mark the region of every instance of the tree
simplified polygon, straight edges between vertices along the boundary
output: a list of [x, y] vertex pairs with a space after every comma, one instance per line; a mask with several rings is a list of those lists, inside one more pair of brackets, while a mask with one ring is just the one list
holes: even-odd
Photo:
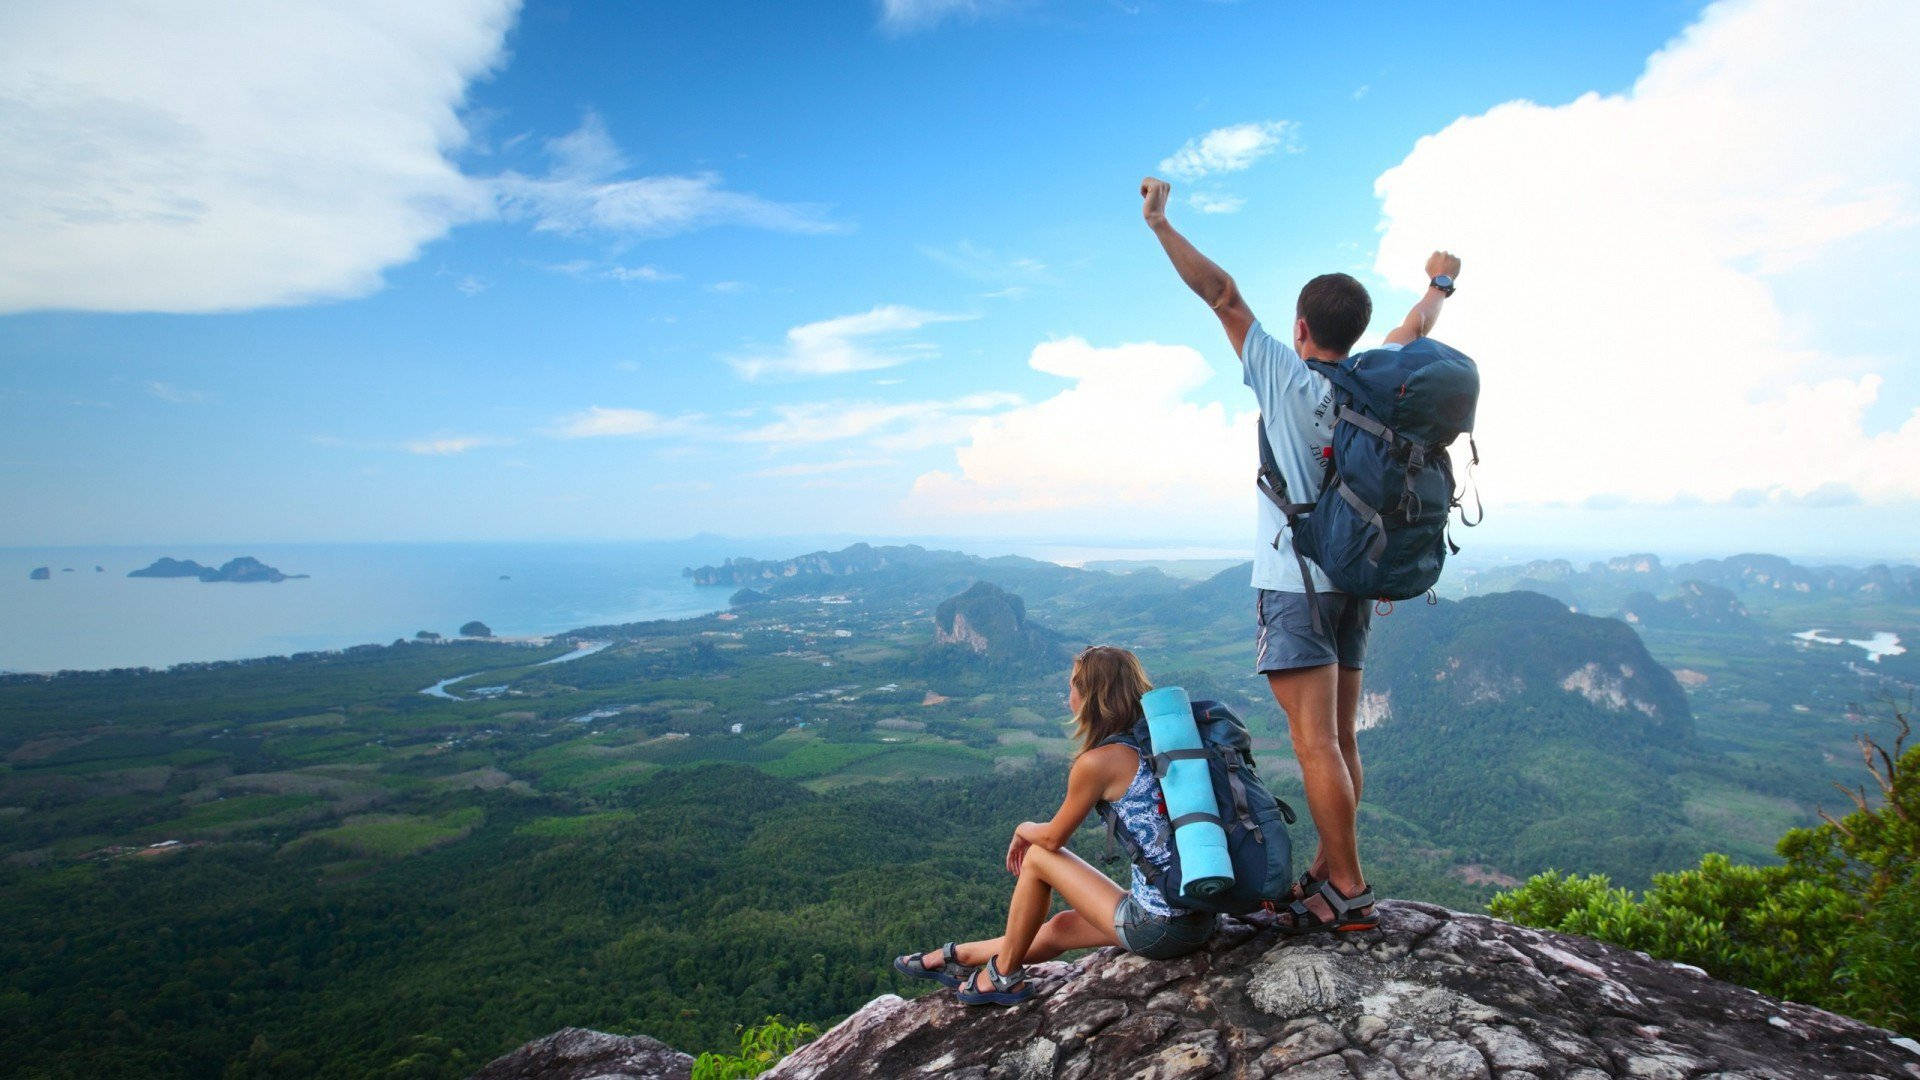
[[1721, 854], [1707, 854], [1698, 868], [1655, 876], [1653, 886], [1637, 899], [1601, 875], [1577, 876], [1548, 871], [1490, 901], [1491, 913], [1523, 924], [1582, 934], [1701, 967], [1715, 975], [1771, 994], [1839, 1011], [1909, 1035], [1920, 1035], [1920, 835], [1920, 745], [1907, 746], [1912, 731], [1906, 712], [1894, 707], [1895, 741], [1889, 749], [1863, 733], [1858, 740], [1873, 787], [1843, 788], [1855, 808], [1839, 820], [1822, 811], [1823, 825], [1786, 832], [1777, 845], [1785, 864], [1769, 867], [1740, 866]]
[[474, 620], [464, 624], [459, 631], [460, 636], [485, 638], [494, 636], [492, 630], [484, 623], [478, 620]]

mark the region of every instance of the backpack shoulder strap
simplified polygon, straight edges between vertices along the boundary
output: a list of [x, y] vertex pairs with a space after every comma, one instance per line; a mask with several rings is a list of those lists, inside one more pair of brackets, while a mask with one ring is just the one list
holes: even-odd
[[[1284, 476], [1280, 472], [1267, 434], [1264, 414], [1258, 417], [1257, 425], [1260, 466], [1256, 482], [1259, 489], [1280, 511], [1288, 528], [1293, 527], [1297, 519], [1312, 511], [1317, 504], [1313, 502], [1300, 503], [1291, 501]], [[1300, 554], [1296, 546], [1294, 552], [1309, 605], [1312, 626], [1316, 632], [1323, 632], [1311, 567], [1304, 555]], [[1280, 538], [1277, 532], [1270, 544], [1277, 552]]]

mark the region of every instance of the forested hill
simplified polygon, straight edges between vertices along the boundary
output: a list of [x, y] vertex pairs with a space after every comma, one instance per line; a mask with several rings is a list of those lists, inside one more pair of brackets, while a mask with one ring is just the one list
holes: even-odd
[[1736, 592], [1760, 592], [1792, 597], [1841, 597], [1867, 602], [1883, 600], [1920, 604], [1920, 567], [1904, 564], [1802, 566], [1777, 555], [1753, 553], [1667, 565], [1656, 555], [1643, 553], [1596, 561], [1582, 568], [1565, 559], [1537, 560], [1517, 565], [1450, 575], [1449, 588], [1479, 592], [1531, 589], [1596, 610], [1613, 610], [1620, 598], [1638, 591], [1664, 595], [1690, 581]]
[[[543, 645], [428, 641], [169, 671], [0, 677], [0, 917], [18, 932], [0, 937], [0, 1054], [53, 1075], [459, 1077], [513, 1046], [570, 1024], [648, 1033], [690, 1050], [722, 1046], [769, 1014], [829, 1022], [899, 984], [886, 964], [895, 951], [993, 931], [1004, 919], [1006, 834], [1058, 805], [1066, 762], [1065, 671], [1077, 644], [1097, 640], [1136, 648], [1154, 678], [1227, 701], [1254, 727], [1262, 776], [1303, 807], [1281, 717], [1251, 665], [1253, 603], [1244, 566], [1197, 583], [1157, 571], [1113, 573], [910, 549], [873, 548], [761, 575], [735, 609], [700, 618], [579, 629]], [[1400, 607], [1376, 619], [1360, 739], [1368, 771], [1361, 826], [1368, 878], [1387, 894], [1469, 908], [1538, 869], [1604, 871], [1633, 886], [1715, 850], [1765, 860], [1786, 825], [1806, 824], [1856, 758], [1849, 738], [1866, 723], [1848, 704], [1897, 685], [1904, 654], [1872, 660], [1848, 639], [1878, 628], [1908, 636], [1915, 612], [1891, 602], [1746, 587], [1734, 593], [1747, 618], [1619, 621], [1523, 592]], [[1794, 633], [1862, 610], [1832, 644]], [[1099, 859], [1099, 838], [1086, 829], [1079, 850]]]

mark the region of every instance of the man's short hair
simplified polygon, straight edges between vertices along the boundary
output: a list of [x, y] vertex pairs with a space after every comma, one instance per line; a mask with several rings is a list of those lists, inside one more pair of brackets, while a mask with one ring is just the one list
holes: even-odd
[[1365, 330], [1371, 319], [1371, 299], [1363, 285], [1349, 274], [1330, 273], [1315, 277], [1305, 285], [1299, 295], [1296, 310], [1297, 316], [1305, 319], [1309, 333], [1316, 345], [1345, 355]]

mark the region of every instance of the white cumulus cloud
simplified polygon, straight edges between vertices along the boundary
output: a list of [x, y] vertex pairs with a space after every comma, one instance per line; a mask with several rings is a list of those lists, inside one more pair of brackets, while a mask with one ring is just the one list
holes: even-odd
[[1245, 516], [1252, 510], [1255, 412], [1188, 399], [1213, 375], [1202, 355], [1190, 347], [1147, 343], [1098, 348], [1077, 337], [1037, 345], [1028, 359], [1032, 369], [1072, 381], [1072, 385], [1047, 398], [974, 420], [956, 454], [955, 469], [925, 472], [915, 480], [907, 509], [925, 518], [958, 518], [984, 514], [1012, 514], [1039, 521], [1125, 529], [1131, 516], [1151, 518], [1153, 532], [1180, 514]]
[[773, 350], [751, 351], [727, 357], [728, 363], [744, 378], [752, 380], [768, 375], [793, 376], [819, 376], [881, 369], [936, 355], [938, 350], [930, 343], [908, 339], [904, 336], [933, 323], [963, 320], [971, 316], [939, 313], [901, 305], [879, 305], [866, 312], [836, 317], [790, 328], [782, 348]]
[[1159, 171], [1175, 179], [1194, 180], [1213, 174], [1245, 170], [1260, 159], [1280, 150], [1297, 151], [1297, 124], [1291, 120], [1239, 124], [1215, 129], [1188, 141], [1170, 156], [1160, 162]]
[[81, 6], [50, 0], [13, 0], [0, 6], [0, 257], [0, 312], [50, 308], [187, 312], [237, 309], [363, 294], [377, 288], [382, 270], [409, 260], [454, 223], [491, 213], [490, 200], [446, 156], [467, 138], [458, 114], [469, 84], [497, 64], [518, 6], [514, 0], [303, 0], [239, 5], [206, 0], [106, 0]]
[[[1900, 252], [1877, 267], [1898, 277], [1875, 291], [1909, 298], [1920, 285], [1920, 261], [1912, 254], [1920, 215], [1920, 128], [1911, 117], [1920, 95], [1920, 5], [1898, 0], [1820, 6], [1781, 0], [1731, 0], [1709, 7], [1694, 26], [1651, 58], [1636, 84], [1623, 95], [1589, 94], [1559, 107], [1514, 101], [1430, 135], [1376, 182], [1384, 217], [1376, 270], [1416, 290], [1425, 253], [1442, 246], [1464, 255], [1461, 286], [1438, 330], [1481, 360], [1484, 383], [1480, 420], [1484, 486], [1494, 498], [1519, 502], [1828, 500], [1849, 490], [1869, 500], [1920, 496], [1920, 410], [1906, 411], [1893, 430], [1871, 430], [1867, 418], [1892, 368], [1914, 371], [1913, 351], [1891, 340], [1879, 359], [1840, 355], [1820, 339], [1862, 314], [1849, 261], [1864, 243]], [[1801, 289], [1781, 285], [1790, 270]]]

